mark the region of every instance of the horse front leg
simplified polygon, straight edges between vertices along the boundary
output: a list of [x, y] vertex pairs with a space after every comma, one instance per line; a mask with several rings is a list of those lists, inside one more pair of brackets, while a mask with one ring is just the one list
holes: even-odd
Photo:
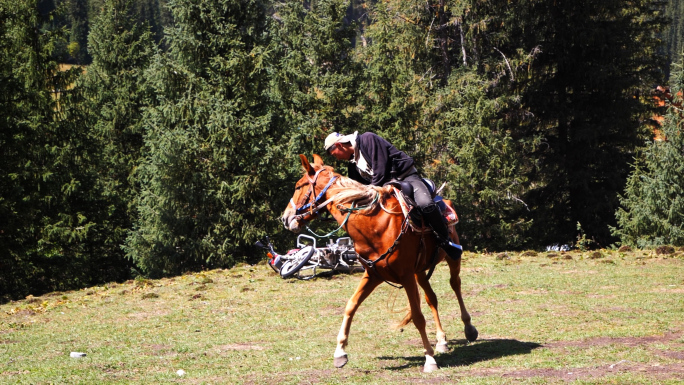
[[464, 324], [464, 331], [466, 339], [471, 342], [475, 341], [478, 337], [478, 331], [471, 323], [471, 317], [466, 308], [463, 299], [461, 288], [460, 270], [461, 260], [453, 260], [447, 257], [446, 260], [450, 269], [450, 284], [457, 297], [461, 314], [461, 318]]
[[417, 272], [415, 276], [418, 283], [424, 292], [426, 301], [432, 312], [435, 323], [436, 331], [436, 336], [437, 342], [435, 346], [436, 351], [440, 353], [444, 353], [448, 351], [448, 346], [446, 338], [446, 334], [443, 329], [440, 319], [438, 309], [438, 300], [428, 280], [425, 271]]
[[334, 367], [341, 368], [349, 361], [345, 349], [348, 343], [348, 339], [352, 320], [355, 313], [360, 305], [382, 281], [382, 280], [374, 276], [370, 276], [366, 269], [355, 292], [348, 301], [345, 310], [341, 327], [337, 339], [337, 347], [334, 354]]
[[427, 373], [439, 369], [434, 358], [434, 351], [429, 341], [426, 330], [426, 322], [424, 317], [420, 308], [420, 295], [415, 278], [413, 276], [403, 282], [402, 282], [408, 298], [413, 322], [420, 334], [424, 347], [424, 352], [426, 360], [423, 371]]

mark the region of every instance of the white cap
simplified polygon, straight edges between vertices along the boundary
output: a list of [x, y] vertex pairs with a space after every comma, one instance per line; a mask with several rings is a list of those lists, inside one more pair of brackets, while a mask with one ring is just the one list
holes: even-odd
[[336, 143], [352, 143], [355, 141], [356, 133], [347, 135], [342, 135], [338, 133], [334, 132], [327, 136], [325, 140], [324, 147], [326, 151]]

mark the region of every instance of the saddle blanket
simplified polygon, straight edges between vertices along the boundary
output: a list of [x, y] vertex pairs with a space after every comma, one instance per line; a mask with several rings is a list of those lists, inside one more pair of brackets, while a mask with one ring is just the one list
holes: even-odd
[[[410, 217], [409, 213], [413, 207], [412, 205], [408, 203], [403, 194], [398, 188], [392, 186], [392, 193], [397, 198], [403, 213], [404, 217], [409, 216], [409, 222], [412, 228], [416, 232], [432, 231], [427, 227], [422, 225], [422, 223], [415, 223], [414, 218]], [[446, 204], [441, 196], [436, 196], [434, 200], [441, 212], [445, 223], [449, 226], [457, 224], [459, 221], [458, 217], [455, 211], [450, 205]]]

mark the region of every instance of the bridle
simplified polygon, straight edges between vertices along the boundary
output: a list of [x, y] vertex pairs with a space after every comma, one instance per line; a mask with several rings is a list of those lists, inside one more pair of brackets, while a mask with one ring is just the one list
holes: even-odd
[[[319, 205], [318, 203], [337, 178], [332, 171], [329, 171], [331, 175], [330, 180], [317, 196], [311, 201], [300, 207], [299, 208], [291, 197], [290, 203], [295, 210], [295, 220], [303, 220], [306, 216], [311, 217], [319, 213], [318, 212], [333, 200], [333, 198], [327, 200]], [[315, 185], [320, 173], [327, 169], [323, 168], [315, 173], [313, 177], [308, 175], [307, 176], [310, 188], [304, 200], [307, 201], [315, 194]]]
[[[318, 203], [327, 191], [338, 177], [330, 170], [331, 177], [329, 181], [317, 196], [310, 201], [309, 200], [315, 193], [315, 186], [320, 173], [327, 169], [323, 168], [316, 172], [313, 176], [306, 174], [310, 188], [304, 199], [307, 203], [299, 208], [291, 197], [290, 203], [295, 210], [295, 214], [294, 218], [299, 221], [306, 221], [306, 217], [310, 218], [318, 214], [319, 211], [324, 208], [330, 203], [334, 201], [335, 197], [330, 198], [322, 203]], [[397, 250], [402, 237], [407, 231], [409, 227], [408, 224], [409, 218], [407, 214], [401, 226], [401, 230], [398, 236], [386, 252], [382, 254], [374, 260], [369, 260], [364, 258], [359, 255], [359, 258], [366, 267], [373, 270], [380, 277], [375, 265], [386, 258]], [[379, 192], [370, 205], [362, 207], [355, 207], [345, 208], [340, 211], [347, 212], [347, 216], [342, 223], [339, 228], [323, 236], [319, 236], [312, 232], [313, 235], [319, 237], [328, 237], [345, 225], [352, 212], [367, 208], [373, 205], [379, 198]], [[401, 288], [388, 281], [383, 278], [382, 279], [390, 285], [396, 288]], [[432, 275], [432, 269], [429, 274]]]

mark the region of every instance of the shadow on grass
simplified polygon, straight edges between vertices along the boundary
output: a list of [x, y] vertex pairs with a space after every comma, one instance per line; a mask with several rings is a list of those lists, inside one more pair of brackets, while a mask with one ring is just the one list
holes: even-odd
[[[542, 346], [541, 344], [530, 342], [523, 342], [512, 339], [492, 339], [488, 340], [480, 340], [471, 344], [467, 344], [466, 340], [450, 340], [449, 343], [451, 347], [450, 352], [438, 354], [434, 357], [440, 367], [466, 366], [479, 362], [495, 359], [502, 357], [515, 355], [528, 354], [533, 350]], [[388, 365], [385, 369], [390, 370], [401, 370], [413, 367], [423, 366], [425, 360], [424, 356], [404, 357], [395, 357], [386, 356], [382, 357], [378, 357], [378, 360], [393, 361], [400, 360], [408, 362], [405, 365], [395, 366]]]

